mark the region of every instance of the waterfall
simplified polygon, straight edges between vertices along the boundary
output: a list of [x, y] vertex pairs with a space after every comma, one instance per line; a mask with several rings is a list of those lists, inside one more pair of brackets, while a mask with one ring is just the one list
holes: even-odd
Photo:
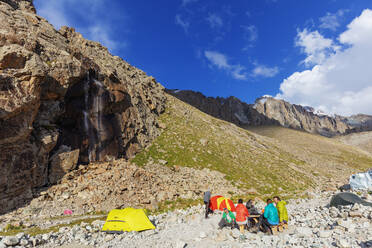
[[94, 83], [97, 88], [97, 93], [93, 96], [94, 100], [93, 100], [95, 107], [96, 133], [96, 137], [98, 141], [97, 143], [96, 141], [97, 146], [96, 147], [96, 160], [98, 160], [100, 159], [100, 155], [101, 147], [100, 147], [102, 124], [102, 110], [103, 106], [102, 103], [102, 99], [103, 87], [104, 87], [102, 83], [99, 81], [94, 79]]
[[83, 115], [83, 126], [85, 134], [87, 138], [87, 144], [88, 162], [89, 162], [93, 161], [92, 152], [92, 134], [90, 124], [90, 117], [89, 102], [90, 82], [90, 74], [88, 70], [86, 81], [85, 79], [84, 86], [84, 110], [82, 111]]
[[84, 108], [82, 112], [83, 114], [83, 128], [87, 138], [88, 143], [87, 146], [87, 150], [89, 162], [97, 161], [100, 160], [100, 155], [101, 149], [100, 145], [101, 141], [101, 130], [103, 127], [102, 122], [103, 114], [102, 112], [103, 108], [102, 95], [104, 91], [104, 85], [99, 81], [91, 77], [89, 71], [87, 74], [87, 78], [84, 83]]
[[89, 123], [89, 119], [87, 111], [84, 110], [83, 112], [84, 124], [84, 129], [87, 136], [88, 142], [88, 156], [89, 160], [88, 162], [92, 161], [93, 159], [91, 154], [91, 150], [90, 137], [91, 136], [90, 133]]

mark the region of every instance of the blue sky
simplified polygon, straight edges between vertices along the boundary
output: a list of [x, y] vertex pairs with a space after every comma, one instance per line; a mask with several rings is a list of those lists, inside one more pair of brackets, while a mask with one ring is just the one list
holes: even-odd
[[[349, 115], [361, 112], [372, 114], [371, 108], [372, 78], [371, 72], [364, 66], [370, 57], [372, 49], [372, 35], [366, 35], [372, 28], [372, 1], [368, 0], [351, 1], [347, 0], [236, 0], [232, 1], [212, 0], [162, 0], [158, 1], [140, 0], [135, 1], [121, 0], [106, 1], [102, 0], [34, 0], [39, 15], [43, 16], [57, 28], [63, 25], [74, 27], [87, 38], [99, 41], [109, 48], [111, 52], [154, 77], [167, 88], [188, 89], [199, 91], [208, 96], [235, 96], [247, 102], [252, 102], [258, 97], [268, 94], [299, 104], [310, 105], [325, 112]], [[353, 64], [348, 64], [353, 58], [357, 58]]]

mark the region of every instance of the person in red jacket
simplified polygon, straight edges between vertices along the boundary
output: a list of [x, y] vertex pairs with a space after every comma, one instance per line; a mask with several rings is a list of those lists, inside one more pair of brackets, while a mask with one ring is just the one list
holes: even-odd
[[247, 209], [245, 205], [243, 205], [243, 200], [241, 199], [238, 200], [238, 204], [236, 207], [236, 221], [239, 226], [240, 231], [241, 233], [241, 237], [244, 237], [244, 228], [247, 223], [247, 222], [249, 215], [248, 209]]

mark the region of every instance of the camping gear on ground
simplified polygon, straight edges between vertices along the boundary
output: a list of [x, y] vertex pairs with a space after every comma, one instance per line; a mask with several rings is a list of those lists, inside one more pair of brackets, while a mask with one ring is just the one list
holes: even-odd
[[333, 196], [330, 202], [330, 206], [338, 207], [339, 206], [352, 205], [356, 203], [366, 206], [372, 206], [372, 203], [362, 200], [358, 195], [348, 192], [341, 192], [343, 193], [339, 193]]
[[341, 186], [340, 185], [339, 189], [341, 192], [348, 191], [352, 190], [351, 189], [351, 188], [350, 184], [345, 184]]
[[219, 195], [217, 195], [210, 198], [210, 203], [209, 208], [214, 211], [219, 209], [219, 206], [217, 200], [218, 199], [222, 197], [223, 199], [223, 196]]
[[225, 208], [229, 209], [230, 211], [235, 212], [236, 210], [235, 206], [232, 200], [227, 198], [224, 198], [224, 199], [220, 201], [220, 203], [219, 210], [223, 210]]
[[72, 215], [73, 213], [73, 211], [69, 209], [65, 209], [67, 210], [64, 210], [64, 215]]
[[354, 174], [350, 177], [349, 182], [350, 185], [353, 190], [367, 190], [372, 189], [372, 170], [367, 171], [369, 172], [364, 173], [360, 173]]
[[236, 211], [234, 203], [229, 199], [219, 195], [217, 196], [213, 196], [210, 200], [210, 209], [215, 210], [219, 210], [223, 211], [224, 208], [226, 208], [233, 212], [235, 212]]
[[102, 230], [109, 233], [120, 233], [134, 231], [142, 231], [151, 229], [155, 229], [155, 227], [148, 218], [143, 209], [126, 208], [124, 209], [114, 209], [110, 211], [107, 218]]

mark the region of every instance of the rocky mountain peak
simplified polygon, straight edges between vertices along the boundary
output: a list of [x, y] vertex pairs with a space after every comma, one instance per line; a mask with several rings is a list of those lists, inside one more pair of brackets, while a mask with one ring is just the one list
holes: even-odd
[[364, 115], [359, 115], [348, 117], [336, 116], [329, 116], [322, 112], [318, 111], [311, 107], [292, 104], [283, 100], [274, 98], [267, 95], [257, 98], [254, 104], [248, 104], [241, 101], [237, 97], [220, 98], [206, 97], [199, 92], [174, 90], [168, 90], [168, 92], [176, 97], [213, 116], [236, 124], [242, 127], [268, 125], [277, 125], [318, 134], [328, 137], [360, 131], [372, 130], [372, 116]]
[[19, 9], [24, 11], [28, 11], [33, 13], [37, 13], [36, 12], [35, 8], [33, 4], [33, 0], [0, 0], [1, 1], [6, 3], [14, 9]]
[[32, 1], [10, 0], [0, 0], [0, 150], [0, 212], [19, 206], [34, 196], [35, 188], [58, 182], [63, 175], [72, 170], [80, 163], [86, 163], [109, 160], [120, 157], [130, 158], [137, 152], [147, 146], [160, 132], [158, 128], [158, 115], [164, 111], [166, 98], [164, 94], [164, 88], [153, 78], [119, 58], [110, 54], [106, 48], [97, 42], [87, 40], [72, 28], [63, 27], [58, 32], [46, 20], [35, 13]]

